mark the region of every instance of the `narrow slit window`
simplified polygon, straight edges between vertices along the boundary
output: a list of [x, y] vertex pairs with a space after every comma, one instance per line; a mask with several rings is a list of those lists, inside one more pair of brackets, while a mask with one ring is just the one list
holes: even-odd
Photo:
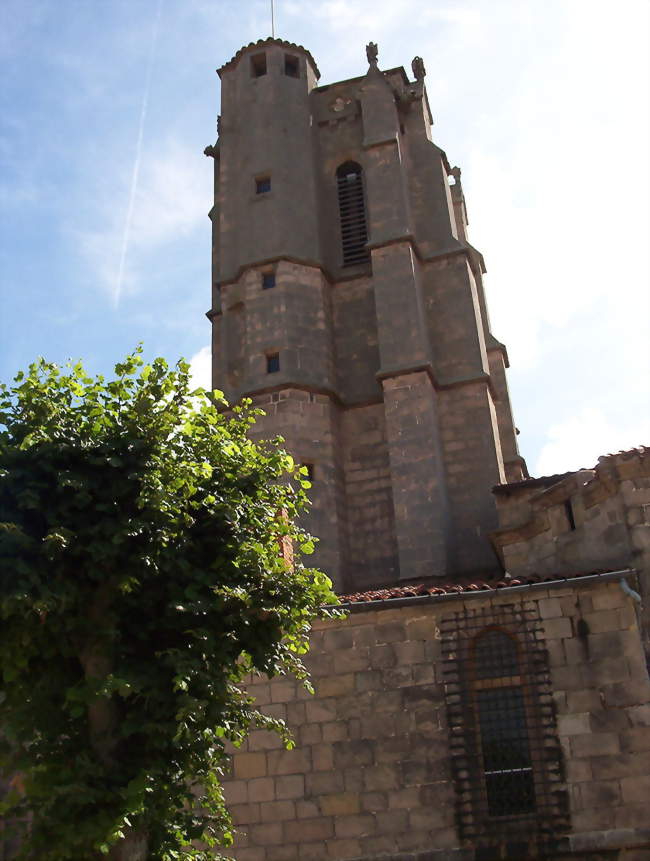
[[271, 191], [271, 179], [269, 175], [264, 177], [260, 177], [255, 180], [256, 186], [256, 194], [263, 194], [267, 193]]
[[285, 54], [284, 59], [284, 72], [287, 77], [300, 78], [299, 65], [299, 61], [297, 57], [291, 55]]
[[261, 77], [267, 74], [267, 70], [266, 53], [261, 53], [251, 56], [251, 76], [255, 78]]
[[570, 499], [566, 499], [564, 503], [564, 508], [570, 532], [576, 530], [576, 525], [574, 513], [572, 503]]
[[262, 275], [262, 289], [273, 289], [276, 285], [276, 277], [275, 272], [263, 272]]
[[267, 354], [266, 359], [266, 365], [267, 373], [277, 373], [280, 369], [280, 356], [278, 352], [274, 353]]
[[366, 245], [368, 239], [367, 222], [362, 169], [359, 164], [352, 162], [346, 162], [337, 169], [337, 187], [341, 234], [343, 266], [350, 266], [367, 262], [370, 258]]

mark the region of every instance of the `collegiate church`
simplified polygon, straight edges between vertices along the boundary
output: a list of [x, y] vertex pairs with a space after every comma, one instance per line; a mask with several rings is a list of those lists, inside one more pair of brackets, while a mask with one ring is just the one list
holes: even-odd
[[349, 618], [315, 626], [309, 660], [315, 696], [291, 679], [254, 679], [249, 689], [263, 710], [288, 722], [297, 746], [288, 752], [274, 735], [256, 730], [235, 757], [226, 793], [238, 830], [236, 861], [376, 861], [488, 861], [492, 859], [650, 859], [650, 685], [644, 651], [650, 652], [650, 452], [643, 448], [606, 456], [592, 469], [532, 479], [518, 450], [506, 379], [507, 350], [491, 332], [483, 283], [484, 260], [469, 240], [461, 173], [433, 141], [423, 61], [416, 56], [409, 76], [402, 67], [381, 71], [376, 44], [367, 45], [368, 71], [359, 77], [322, 86], [310, 51], [277, 38], [245, 46], [219, 70], [222, 91], [218, 141], [205, 152], [214, 159], [213, 254], [213, 383], [233, 402], [246, 395], [266, 413], [254, 430], [260, 438], [281, 434], [312, 480], [309, 528], [320, 540], [316, 563], [331, 576]]

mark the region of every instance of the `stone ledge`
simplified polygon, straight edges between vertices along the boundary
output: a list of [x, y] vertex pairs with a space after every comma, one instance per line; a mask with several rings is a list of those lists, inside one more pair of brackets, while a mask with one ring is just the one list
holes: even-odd
[[623, 828], [597, 831], [569, 835], [570, 852], [591, 852], [616, 849], [650, 847], [650, 828], [640, 829]]

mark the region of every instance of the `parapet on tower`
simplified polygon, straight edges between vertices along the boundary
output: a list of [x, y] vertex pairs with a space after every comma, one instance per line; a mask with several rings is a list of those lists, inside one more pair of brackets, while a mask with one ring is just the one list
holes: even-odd
[[505, 375], [507, 350], [490, 332], [483, 287], [484, 258], [468, 243], [466, 210], [458, 168], [450, 168], [445, 153], [433, 143], [423, 61], [415, 57], [412, 82], [402, 67], [380, 71], [373, 42], [367, 48], [369, 66], [366, 75], [320, 87], [315, 61], [306, 49], [276, 38], [245, 46], [219, 70], [223, 90], [218, 142], [205, 150], [215, 160], [215, 199], [212, 211], [213, 240], [213, 383], [233, 402], [246, 395], [266, 412], [255, 433], [267, 437], [281, 434], [295, 457], [309, 466], [314, 479], [309, 527], [320, 539], [317, 562], [345, 592], [403, 581], [487, 575], [498, 569], [487, 535], [498, 525], [491, 486], [525, 476], [525, 465], [518, 453]]

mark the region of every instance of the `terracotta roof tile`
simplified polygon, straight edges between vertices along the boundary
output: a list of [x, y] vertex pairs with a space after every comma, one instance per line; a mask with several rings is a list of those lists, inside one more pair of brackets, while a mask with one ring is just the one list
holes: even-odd
[[395, 599], [423, 596], [435, 596], [495, 591], [512, 587], [548, 583], [556, 583], [580, 578], [596, 576], [613, 573], [627, 573], [627, 570], [616, 569], [614, 570], [600, 570], [570, 574], [540, 575], [536, 574], [524, 577], [509, 577], [505, 575], [502, 579], [486, 581], [481, 580], [469, 583], [438, 584], [424, 583], [388, 587], [342, 595], [338, 598], [342, 604], [351, 604], [375, 601], [388, 601]]

